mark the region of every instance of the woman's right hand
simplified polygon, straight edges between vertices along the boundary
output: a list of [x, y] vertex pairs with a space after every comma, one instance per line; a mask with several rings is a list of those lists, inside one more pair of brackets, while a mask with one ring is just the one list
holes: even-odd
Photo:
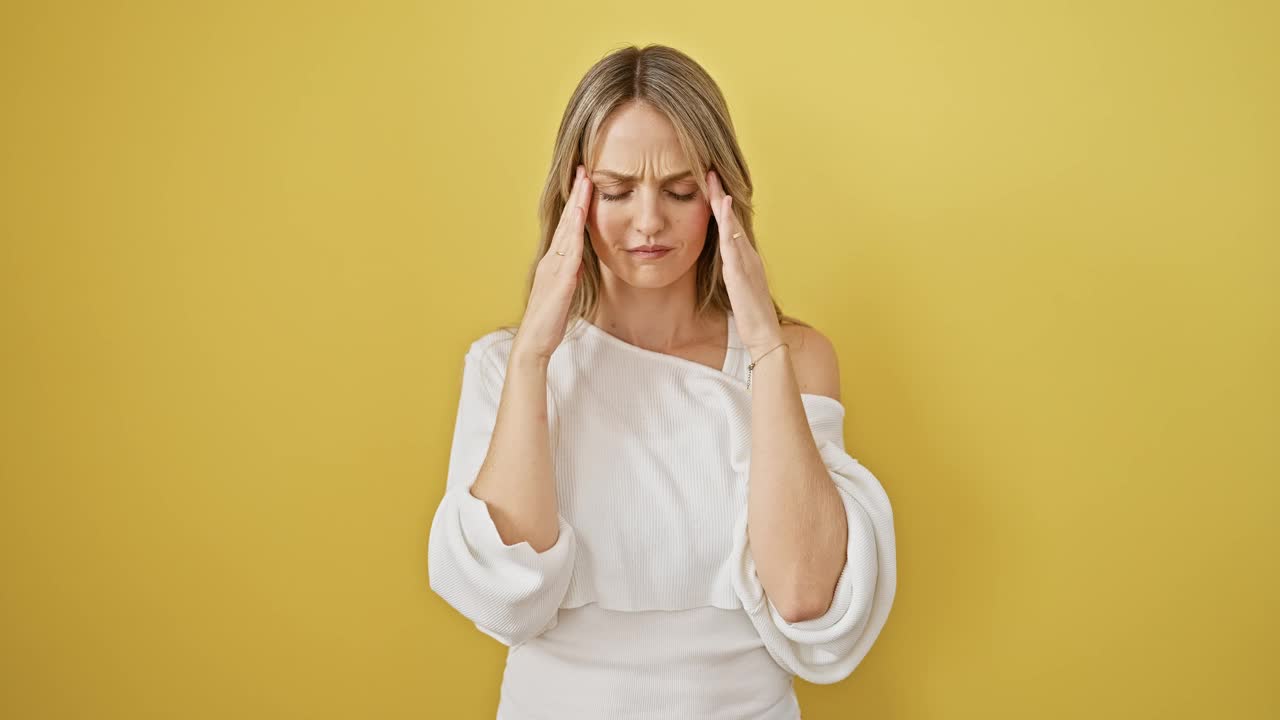
[[523, 317], [515, 339], [512, 352], [547, 360], [559, 345], [567, 328], [567, 313], [583, 270], [584, 234], [585, 220], [591, 199], [591, 181], [586, 176], [585, 167], [578, 165], [575, 181], [548, 250], [538, 263]]

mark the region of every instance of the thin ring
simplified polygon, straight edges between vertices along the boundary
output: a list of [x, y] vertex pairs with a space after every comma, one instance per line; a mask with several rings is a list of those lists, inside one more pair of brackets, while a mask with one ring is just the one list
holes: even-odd
[[563, 256], [567, 254], [563, 251], [555, 251], [557, 255]]
[[740, 232], [732, 234], [732, 239], [737, 239], [743, 234]]

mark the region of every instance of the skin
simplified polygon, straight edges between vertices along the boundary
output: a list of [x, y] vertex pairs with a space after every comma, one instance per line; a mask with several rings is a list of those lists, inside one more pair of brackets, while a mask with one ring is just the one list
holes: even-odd
[[[662, 114], [643, 103], [635, 103], [614, 113], [601, 129], [595, 168], [589, 169], [593, 191], [587, 205], [586, 234], [600, 263], [602, 280], [600, 303], [592, 322], [633, 345], [664, 353], [693, 355], [710, 365], [721, 367], [714, 357], [716, 345], [723, 349], [723, 317], [694, 317], [696, 262], [702, 252], [712, 208], [698, 186], [672, 126]], [[670, 246], [674, 249], [659, 259], [637, 258], [627, 250], [653, 244]], [[685, 177], [664, 182], [664, 177], [688, 171]], [[616, 178], [617, 174], [637, 176], [633, 181]]]
[[[785, 621], [797, 622], [825, 614], [847, 555], [847, 519], [839, 494], [816, 447], [801, 398], [801, 392], [839, 398], [839, 375], [834, 346], [816, 329], [778, 323], [762, 260], [743, 233], [715, 171], [707, 172], [705, 194], [691, 178], [664, 179], [691, 169], [667, 117], [641, 102], [616, 111], [602, 129], [596, 166], [579, 169], [549, 252], [542, 259], [510, 358], [490, 450], [470, 493], [486, 501], [500, 535], [507, 545], [527, 540], [537, 552], [544, 552], [559, 540], [554, 471], [548, 451], [546, 407], [547, 364], [565, 329], [567, 306], [582, 272], [582, 245], [588, 241], [601, 262], [602, 289], [594, 324], [638, 347], [685, 357], [719, 369], [725, 353], [724, 317], [696, 317], [695, 269], [711, 217], [717, 218], [723, 275], [739, 334], [757, 365], [752, 378], [752, 458], [748, 507], [749, 538], [760, 582]], [[628, 249], [653, 244], [674, 248], [660, 259], [645, 259], [627, 254]]]

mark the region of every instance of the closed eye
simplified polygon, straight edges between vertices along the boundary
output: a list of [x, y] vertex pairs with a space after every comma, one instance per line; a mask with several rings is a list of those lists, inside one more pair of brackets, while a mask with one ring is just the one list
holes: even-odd
[[[630, 191], [613, 195], [601, 191], [599, 194], [600, 199], [606, 201], [617, 201], [623, 199], [632, 192]], [[692, 201], [696, 196], [696, 191], [686, 194], [679, 194], [668, 191], [668, 194], [678, 201], [685, 202]]]

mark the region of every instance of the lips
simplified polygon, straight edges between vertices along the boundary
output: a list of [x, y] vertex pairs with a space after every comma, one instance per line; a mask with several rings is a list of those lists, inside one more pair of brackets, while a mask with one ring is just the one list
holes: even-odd
[[649, 259], [655, 260], [663, 258], [672, 252], [672, 249], [664, 246], [645, 246], [645, 247], [633, 249], [628, 251], [634, 258], [642, 260]]

